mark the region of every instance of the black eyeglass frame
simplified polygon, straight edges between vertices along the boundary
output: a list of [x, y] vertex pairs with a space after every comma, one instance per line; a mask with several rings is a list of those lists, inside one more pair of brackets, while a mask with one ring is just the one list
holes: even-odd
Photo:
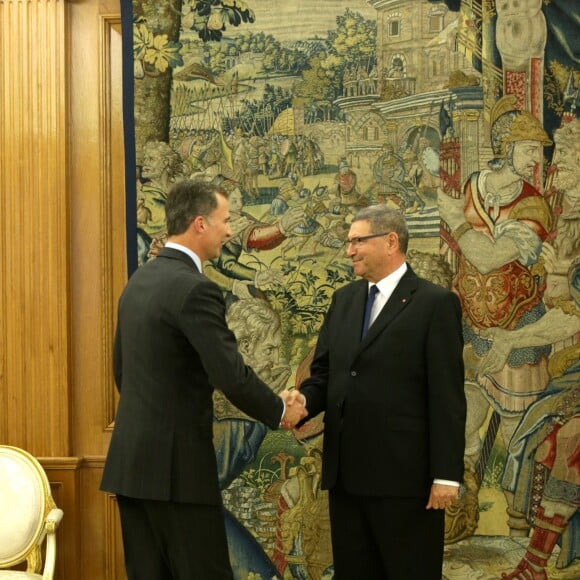
[[347, 245], [351, 245], [358, 246], [362, 243], [370, 239], [386, 236], [392, 232], [385, 232], [383, 233], [370, 234], [365, 236], [357, 236], [350, 239], [346, 241]]

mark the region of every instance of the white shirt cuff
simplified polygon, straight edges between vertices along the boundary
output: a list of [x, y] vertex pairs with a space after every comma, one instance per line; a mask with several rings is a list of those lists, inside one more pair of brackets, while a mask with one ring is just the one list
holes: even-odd
[[455, 481], [440, 479], [434, 479], [433, 483], [438, 484], [447, 485], [457, 487], [461, 486], [460, 485], [460, 483]]

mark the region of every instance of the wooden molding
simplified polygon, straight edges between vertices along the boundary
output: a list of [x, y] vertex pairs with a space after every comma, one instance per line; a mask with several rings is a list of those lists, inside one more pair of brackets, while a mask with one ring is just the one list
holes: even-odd
[[105, 580], [117, 580], [124, 577], [123, 561], [124, 563], [123, 547], [117, 500], [115, 495], [107, 494], [105, 531], [106, 535], [106, 553]]
[[100, 103], [101, 137], [100, 142], [105, 145], [101, 150], [101, 196], [102, 208], [101, 233], [103, 264], [103, 271], [111, 274], [102, 288], [103, 293], [102, 328], [106, 330], [103, 335], [103, 360], [108, 377], [104, 399], [104, 430], [112, 430], [116, 411], [117, 395], [111, 373], [116, 301], [126, 279], [125, 197], [118, 192], [124, 192], [124, 158], [123, 135], [118, 123], [122, 120], [121, 20], [119, 14], [114, 15], [101, 15], [100, 30], [100, 52], [101, 96]]

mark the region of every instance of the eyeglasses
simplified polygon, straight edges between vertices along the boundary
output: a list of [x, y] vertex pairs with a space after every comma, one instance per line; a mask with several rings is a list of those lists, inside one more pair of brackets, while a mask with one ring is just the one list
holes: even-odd
[[385, 233], [380, 233], [354, 237], [346, 241], [346, 245], [351, 245], [355, 247], [359, 247], [367, 240], [379, 237], [387, 236], [391, 232], [383, 232]]

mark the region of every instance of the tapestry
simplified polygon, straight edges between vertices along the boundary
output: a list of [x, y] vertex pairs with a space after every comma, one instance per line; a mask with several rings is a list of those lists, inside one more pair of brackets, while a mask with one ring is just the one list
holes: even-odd
[[[227, 320], [246, 362], [275, 391], [298, 385], [308, 375], [318, 332], [334, 290], [355, 279], [345, 248], [350, 224], [358, 209], [379, 202], [402, 210], [410, 231], [409, 262], [417, 274], [456, 291], [462, 301], [465, 348], [465, 389], [468, 407], [464, 480], [459, 501], [446, 512], [444, 579], [489, 579], [514, 572], [522, 558], [532, 566], [534, 578], [580, 578], [580, 412], [580, 120], [580, 3], [564, 0], [293, 0], [123, 0], [124, 83], [128, 252], [131, 269], [153, 259], [166, 240], [163, 205], [173, 184], [188, 177], [216, 182], [228, 192], [233, 234], [218, 259], [204, 265], [204, 274], [221, 286], [227, 305]], [[271, 431], [243, 414], [218, 392], [214, 396], [214, 436], [232, 565], [237, 579], [331, 579], [334, 574], [326, 491], [320, 489], [323, 418], [318, 416], [294, 431]], [[388, 461], [377, 448], [376, 462]]]

